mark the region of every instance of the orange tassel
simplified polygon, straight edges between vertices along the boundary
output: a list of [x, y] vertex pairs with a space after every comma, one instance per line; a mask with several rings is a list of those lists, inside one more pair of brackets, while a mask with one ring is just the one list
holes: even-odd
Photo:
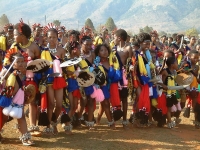
[[42, 94], [41, 95], [41, 111], [45, 111], [47, 108], [47, 97], [46, 92]]

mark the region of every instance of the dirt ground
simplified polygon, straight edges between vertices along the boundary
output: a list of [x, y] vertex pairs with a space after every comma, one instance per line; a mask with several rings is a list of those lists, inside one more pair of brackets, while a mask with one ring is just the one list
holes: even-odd
[[[200, 149], [200, 129], [195, 129], [193, 123], [193, 113], [191, 113], [191, 117], [189, 119], [182, 116], [183, 113], [181, 113], [181, 117], [182, 121], [178, 126], [173, 129], [169, 129], [166, 127], [162, 128], [158, 128], [155, 124], [151, 127], [145, 128], [140, 128], [133, 126], [129, 123], [129, 129], [125, 130], [122, 128], [121, 121], [116, 122], [116, 130], [112, 130], [108, 128], [107, 124], [107, 120], [104, 115], [101, 121], [101, 124], [97, 126], [97, 131], [89, 131], [84, 127], [81, 129], [73, 129], [74, 135], [66, 135], [60, 125], [58, 125], [59, 134], [55, 136], [51, 135], [52, 136], [44, 135], [41, 137], [33, 137], [35, 145], [30, 147], [22, 146], [21, 141], [19, 141], [19, 133], [16, 133], [16, 129], [13, 128], [16, 122], [16, 120], [11, 121], [5, 125], [3, 134], [4, 140], [2, 144], [0, 144], [0, 150], [41, 150], [45, 149], [52, 150], [76, 149], [83, 150], [116, 150], [120, 149], [124, 150], [141, 149], [194, 149]], [[131, 106], [128, 111], [131, 112]]]

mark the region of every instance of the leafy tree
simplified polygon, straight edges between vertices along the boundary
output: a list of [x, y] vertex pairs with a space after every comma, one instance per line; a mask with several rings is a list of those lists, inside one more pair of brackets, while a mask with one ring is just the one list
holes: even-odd
[[150, 27], [148, 25], [143, 28], [140, 28], [139, 30], [140, 34], [141, 32], [150, 33], [153, 29], [154, 28]]
[[112, 31], [116, 28], [116, 26], [113, 19], [110, 17], [109, 17], [106, 22], [105, 25], [105, 26], [108, 30], [109, 31], [111, 32]]
[[158, 35], [161, 36], [166, 35], [167, 37], [167, 33], [163, 31], [158, 32]]
[[190, 37], [191, 36], [198, 36], [199, 32], [196, 28], [193, 27], [193, 28], [186, 30], [185, 34]]
[[169, 33], [168, 32], [167, 37], [171, 37], [173, 35]]
[[58, 20], [54, 20], [53, 23], [54, 25], [59, 26], [60, 26], [61, 22]]
[[93, 23], [89, 17], [85, 22], [85, 26], [86, 26], [90, 27], [94, 32], [95, 30]]
[[139, 34], [140, 33], [144, 32], [143, 28], [140, 28], [139, 30]]
[[99, 34], [101, 32], [102, 26], [103, 25], [98, 25], [96, 28], [96, 30]]
[[149, 33], [153, 30], [153, 28], [148, 26], [145, 26], [143, 29], [144, 32]]
[[9, 21], [6, 15], [4, 13], [0, 18], [0, 26], [3, 26], [9, 23]]

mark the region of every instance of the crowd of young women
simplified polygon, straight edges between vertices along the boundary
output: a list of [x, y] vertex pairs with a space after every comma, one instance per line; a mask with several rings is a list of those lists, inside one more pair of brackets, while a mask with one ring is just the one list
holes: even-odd
[[[139, 127], [146, 127], [151, 126], [152, 121], [156, 121], [158, 127], [166, 126], [171, 129], [181, 122], [179, 118], [182, 109], [191, 105], [194, 110], [194, 123], [196, 128], [199, 128], [200, 114], [200, 100], [198, 88], [199, 76], [199, 46], [194, 36], [189, 43], [183, 39], [184, 35], [174, 35], [174, 37], [169, 37], [163, 36], [159, 39], [156, 30], [150, 33], [140, 33], [131, 39], [125, 30], [121, 29], [116, 29], [109, 34], [107, 28], [102, 28], [101, 33], [95, 37], [93, 31], [88, 27], [84, 27], [80, 32], [75, 30], [66, 31], [64, 26], [57, 27], [52, 24], [43, 27], [39, 24], [33, 24], [32, 29], [21, 20], [15, 25], [10, 24], [5, 26], [5, 29], [0, 38], [0, 68], [1, 72], [0, 79], [0, 127], [1, 131], [6, 122], [17, 119], [18, 128], [21, 134], [20, 139], [24, 145], [32, 145], [31, 136], [42, 136], [40, 133], [58, 135], [57, 124], [61, 123], [65, 134], [72, 134], [72, 127], [77, 128], [84, 125], [90, 130], [94, 130], [99, 123], [104, 112], [108, 121], [108, 125], [111, 129], [115, 129], [115, 122], [122, 118], [122, 124], [124, 129], [128, 129], [128, 122], [135, 124]], [[133, 100], [133, 108], [130, 118], [127, 118], [128, 102], [128, 97]], [[94, 116], [94, 112], [99, 102], [98, 116]], [[40, 125], [45, 127], [43, 131], [38, 130]], [[24, 111], [24, 105], [29, 105], [28, 110]], [[29, 123], [26, 122], [25, 116], [29, 116]], [[185, 116], [188, 116], [188, 112], [185, 112]]]

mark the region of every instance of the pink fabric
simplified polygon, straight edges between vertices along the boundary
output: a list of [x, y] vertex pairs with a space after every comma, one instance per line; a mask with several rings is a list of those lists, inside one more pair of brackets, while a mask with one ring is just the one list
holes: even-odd
[[16, 104], [21, 105], [24, 103], [24, 91], [20, 88], [14, 97], [12, 102]]
[[96, 99], [97, 102], [102, 102], [105, 98], [103, 93], [101, 89], [97, 89], [96, 91], [97, 95], [95, 99]]
[[171, 112], [176, 112], [177, 110], [176, 106], [174, 104], [171, 108]]
[[97, 92], [95, 91], [97, 91], [95, 86], [93, 86], [94, 91], [91, 95], [90, 94], [91, 98], [95, 98], [97, 96]]
[[179, 101], [178, 104], [176, 104], [177, 109], [180, 111], [181, 111], [181, 106]]
[[53, 71], [54, 73], [58, 73], [62, 74], [62, 70], [60, 66], [60, 61], [56, 59], [53, 61]]

